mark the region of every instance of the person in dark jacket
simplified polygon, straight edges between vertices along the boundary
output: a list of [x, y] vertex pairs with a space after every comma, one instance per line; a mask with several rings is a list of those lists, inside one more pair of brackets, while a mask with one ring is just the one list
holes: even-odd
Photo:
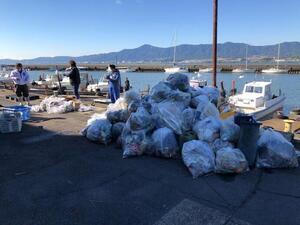
[[79, 90], [80, 82], [81, 82], [80, 78], [80, 74], [79, 70], [76, 65], [76, 62], [74, 60], [70, 60], [70, 64], [71, 70], [68, 76], [70, 80], [71, 85], [73, 86], [74, 94], [76, 98], [76, 99], [80, 99]]
[[118, 69], [116, 69], [115, 65], [109, 65], [111, 72], [110, 74], [106, 76], [106, 80], [107, 78], [109, 82], [109, 93], [111, 100], [112, 103], [115, 103], [116, 101], [120, 96], [120, 88], [121, 80], [120, 73]]
[[124, 91], [128, 91], [130, 88], [130, 83], [128, 77], [126, 77], [124, 89], [126, 90]]

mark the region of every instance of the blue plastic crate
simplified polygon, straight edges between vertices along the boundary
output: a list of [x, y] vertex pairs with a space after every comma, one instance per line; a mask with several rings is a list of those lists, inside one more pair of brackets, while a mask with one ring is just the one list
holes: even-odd
[[6, 107], [5, 106], [4, 111], [19, 112], [21, 113], [22, 122], [23, 121], [25, 121], [30, 119], [30, 107], [26, 106], [8, 106], [10, 107]]

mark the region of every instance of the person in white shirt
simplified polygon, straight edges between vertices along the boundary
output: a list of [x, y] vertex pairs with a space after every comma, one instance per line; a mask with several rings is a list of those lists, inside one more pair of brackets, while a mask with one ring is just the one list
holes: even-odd
[[15, 85], [16, 89], [16, 94], [20, 103], [20, 105], [23, 105], [23, 98], [27, 103], [29, 105], [30, 105], [29, 98], [29, 93], [28, 84], [30, 81], [29, 75], [27, 71], [23, 69], [23, 67], [21, 63], [17, 63], [16, 65], [16, 69], [12, 71], [10, 76], [12, 79]]

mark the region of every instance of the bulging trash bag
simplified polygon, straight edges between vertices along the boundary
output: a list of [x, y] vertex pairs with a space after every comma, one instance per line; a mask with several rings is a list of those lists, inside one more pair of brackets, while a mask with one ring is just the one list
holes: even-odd
[[137, 111], [138, 107], [139, 107], [141, 106], [141, 102], [136, 100], [132, 101], [131, 102], [128, 106], [128, 111], [130, 114]]
[[89, 140], [99, 142], [103, 144], [108, 144], [111, 140], [111, 132], [112, 124], [106, 119], [96, 119], [87, 129], [86, 136]]
[[125, 123], [121, 122], [119, 122], [112, 125], [112, 138], [115, 140], [117, 140], [120, 135], [121, 135], [123, 130], [125, 126]]
[[197, 177], [214, 171], [215, 167], [215, 155], [208, 144], [205, 142], [197, 140], [194, 140], [184, 143], [182, 150], [182, 158], [184, 163], [191, 173], [193, 177], [194, 178], [198, 178]]
[[186, 107], [190, 105], [191, 99], [191, 94], [189, 93], [177, 90], [178, 91], [173, 91], [173, 93], [171, 97], [170, 98], [175, 101], [182, 102]]
[[181, 135], [180, 135], [178, 139], [179, 139], [179, 145], [181, 149], [183, 145], [183, 144], [192, 140], [196, 140], [198, 139], [196, 134], [192, 131], [188, 131], [186, 132], [185, 132]]
[[124, 95], [124, 100], [127, 105], [128, 105], [133, 101], [139, 102], [141, 101], [141, 97], [140, 94], [133, 90], [128, 90], [130, 91], [126, 91]]
[[150, 130], [154, 128], [154, 124], [155, 125], [151, 115], [148, 112], [145, 108], [141, 107], [139, 107], [136, 112], [131, 114], [127, 122], [128, 123], [131, 130], [141, 130], [145, 129], [146, 130]]
[[191, 95], [192, 98], [194, 98], [200, 95], [204, 95], [205, 94], [202, 88], [199, 87], [199, 88], [190, 87], [188, 91]]
[[188, 76], [184, 74], [176, 73], [169, 75], [166, 80], [168, 82], [175, 87], [181, 91], [188, 91], [189, 87], [190, 87], [189, 80]]
[[146, 135], [144, 139], [142, 141], [140, 145], [140, 148], [143, 153], [147, 155], [155, 155], [155, 149], [152, 137], [150, 136], [152, 135]]
[[224, 120], [226, 121], [222, 121], [222, 125], [220, 131], [220, 136], [223, 141], [235, 142], [236, 141], [239, 139], [240, 127], [231, 120]]
[[[200, 115], [200, 120], [202, 120], [210, 116], [217, 118], [221, 117], [220, 116], [220, 114], [218, 110], [215, 105], [209, 102], [208, 102], [206, 106], [204, 108], [201, 114]], [[197, 120], [199, 117], [199, 113], [198, 115], [199, 111], [197, 107]]]
[[206, 96], [207, 94], [207, 96], [211, 102], [218, 102], [218, 101], [220, 94], [219, 90], [217, 88], [209, 86], [206, 86], [202, 88], [202, 92], [203, 91]]
[[197, 108], [197, 109], [201, 114], [207, 104], [209, 103], [209, 100], [207, 96], [205, 95], [200, 95], [191, 99], [191, 107], [196, 108]]
[[296, 153], [293, 145], [284, 138], [280, 133], [270, 129], [266, 129], [268, 130], [263, 131], [258, 141], [258, 154], [257, 159], [256, 166], [260, 168], [287, 168], [298, 167], [298, 163]]
[[242, 173], [248, 170], [248, 163], [244, 155], [239, 149], [228, 147], [224, 148], [223, 148], [216, 152], [216, 164], [215, 171], [218, 173]]
[[219, 119], [211, 116], [210, 116], [205, 119], [201, 121], [196, 122], [196, 123], [193, 128], [193, 130], [197, 135], [199, 140], [210, 142], [210, 143], [219, 138], [220, 134], [221, 123]]
[[228, 147], [233, 148], [234, 148], [234, 145], [231, 143], [227, 141], [223, 141], [223, 140], [219, 138], [214, 141], [215, 142], [210, 143], [210, 145], [212, 149], [215, 153], [221, 149], [224, 148]]
[[60, 114], [74, 111], [73, 102], [71, 101], [64, 101], [60, 102], [51, 102], [51, 103], [47, 105], [46, 110], [49, 114]]
[[174, 91], [174, 87], [172, 87], [172, 85], [166, 82], [160, 82], [154, 86], [151, 90], [150, 93], [151, 99], [157, 103], [158, 103], [167, 99], [170, 99], [172, 96]]
[[170, 129], [165, 127], [164, 128], [160, 128], [154, 131], [152, 135], [153, 145], [153, 146], [155, 150], [155, 155], [167, 158], [170, 158], [178, 154], [179, 148], [174, 132]]
[[126, 126], [123, 130], [122, 135], [122, 142], [123, 154], [123, 158], [125, 158], [143, 155], [145, 147], [144, 148], [143, 142], [146, 137], [146, 133], [145, 130], [134, 131], [128, 130], [127, 131]]
[[107, 110], [106, 113], [107, 118], [110, 122], [114, 124], [114, 123], [121, 122], [126, 122], [128, 119], [130, 115], [127, 109], [119, 109], [121, 110], [110, 111], [112, 110]]
[[165, 101], [167, 102], [162, 102], [157, 105], [156, 107], [157, 111], [157, 115], [156, 119], [158, 124], [160, 124], [160, 126], [164, 126], [169, 128], [173, 130], [176, 134], [180, 135], [183, 133], [182, 130], [182, 126], [183, 122], [182, 113], [184, 106], [181, 102]]
[[186, 132], [187, 131], [191, 131], [195, 122], [195, 109], [189, 108], [185, 109], [182, 113], [183, 122], [182, 125], [182, 130]]

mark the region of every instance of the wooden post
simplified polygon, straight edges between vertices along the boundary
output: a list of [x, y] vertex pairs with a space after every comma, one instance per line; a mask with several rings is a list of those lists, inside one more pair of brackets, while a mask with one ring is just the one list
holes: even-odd
[[212, 84], [215, 88], [217, 85], [217, 49], [217, 29], [218, 11], [218, 0], [213, 0], [213, 36], [212, 53], [212, 61], [213, 67], [212, 80]]

